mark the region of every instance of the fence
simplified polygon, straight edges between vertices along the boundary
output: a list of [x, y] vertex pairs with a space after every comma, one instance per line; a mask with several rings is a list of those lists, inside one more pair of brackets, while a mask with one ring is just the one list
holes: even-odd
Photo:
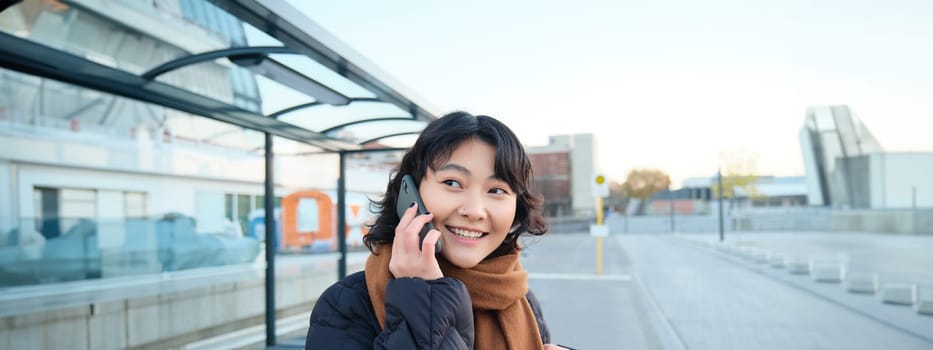
[[[837, 231], [860, 232], [902, 233], [933, 234], [933, 208], [914, 209], [888, 209], [880, 210], [816, 208], [798, 207], [796, 208], [763, 208], [745, 209], [728, 212], [723, 216], [724, 231], [821, 231], [826, 232]], [[715, 232], [719, 230], [719, 218], [715, 212], [711, 215], [675, 215], [672, 226], [670, 216], [633, 216], [611, 215], [604, 221], [612, 234], [627, 233], [700, 232]], [[574, 232], [587, 231], [589, 224], [594, 223], [595, 219], [572, 219], [550, 218], [551, 232]]]

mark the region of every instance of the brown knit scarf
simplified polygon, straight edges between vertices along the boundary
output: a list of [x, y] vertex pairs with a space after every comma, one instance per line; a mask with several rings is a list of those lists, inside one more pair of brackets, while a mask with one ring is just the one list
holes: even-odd
[[[462, 281], [467, 288], [472, 301], [474, 315], [475, 343], [474, 348], [478, 350], [521, 349], [544, 349], [535, 316], [525, 296], [527, 292], [527, 272], [522, 269], [517, 252], [482, 261], [472, 269], [462, 269], [451, 264], [442, 258], [438, 259], [443, 275]], [[392, 276], [388, 268], [392, 250], [391, 244], [382, 244], [377, 249], [378, 255], [370, 255], [365, 265], [365, 276], [371, 301], [381, 327], [385, 327], [385, 289]]]

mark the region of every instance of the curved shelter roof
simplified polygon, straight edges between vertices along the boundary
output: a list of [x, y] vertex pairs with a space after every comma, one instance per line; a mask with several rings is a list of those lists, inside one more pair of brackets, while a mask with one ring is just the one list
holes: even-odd
[[[428, 122], [437, 118], [437, 113], [416, 95], [284, 1], [276, 0], [209, 1], [230, 15], [242, 29], [248, 40], [192, 39], [183, 37], [199, 34], [194, 28], [170, 28], [159, 23], [147, 23], [145, 18], [116, 19], [124, 30], [140, 32], [172, 44], [157, 50], [144, 62], [121, 62], [106, 53], [88, 51], [67, 38], [30, 35], [28, 24], [20, 31], [0, 31], [0, 67], [155, 104], [304, 143], [321, 152], [357, 151], [373, 143], [399, 136], [418, 134]], [[193, 88], [191, 80], [183, 81], [175, 73], [205, 63], [243, 69], [254, 76], [263, 100], [259, 103], [243, 103], [229, 96], [206, 89]], [[86, 0], [57, 3], [61, 11], [89, 17], [104, 16], [103, 11], [94, 7], [99, 1]], [[51, 6], [30, 0], [13, 6]], [[124, 6], [138, 6], [131, 2], [123, 2]], [[91, 40], [111, 40], [99, 36]], [[228, 25], [228, 29], [241, 30]], [[96, 33], [83, 33], [93, 37]]]

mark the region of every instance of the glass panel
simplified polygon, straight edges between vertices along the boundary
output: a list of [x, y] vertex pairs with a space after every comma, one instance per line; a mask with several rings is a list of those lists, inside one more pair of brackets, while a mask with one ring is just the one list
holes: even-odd
[[410, 115], [406, 112], [394, 105], [385, 103], [361, 102], [357, 102], [348, 106], [338, 107], [323, 105], [295, 111], [281, 116], [280, 120], [311, 130], [320, 131], [339, 125], [351, 122], [374, 118], [387, 117], [405, 117]]
[[290, 67], [307, 76], [311, 77], [318, 82], [324, 84], [348, 97], [376, 97], [373, 93], [346, 79], [335, 72], [306, 56], [300, 55], [270, 55], [273, 59]]
[[257, 209], [264, 209], [265, 207], [264, 199], [265, 195], [256, 195], [258, 196], [254, 196], [254, 208]]
[[250, 196], [248, 195], [241, 194], [237, 196], [237, 221], [239, 224], [242, 232], [247, 232], [249, 223], [249, 215], [252, 209], [251, 206]]
[[[194, 189], [208, 181], [222, 188], [240, 187], [253, 182], [256, 191], [261, 191], [263, 160], [258, 150], [264, 143], [264, 134], [166, 108], [110, 95], [0, 68], [0, 92], [0, 114], [0, 159], [15, 159], [26, 164], [45, 164], [19, 179], [33, 195], [8, 197], [25, 198], [18, 211], [23, 214], [12, 229], [6, 227], [3, 238], [16, 237], [21, 252], [0, 264], [0, 287], [172, 271], [217, 265], [250, 262], [258, 256], [258, 241], [250, 238], [218, 238], [218, 234], [231, 232], [227, 223], [197, 218]], [[221, 196], [219, 214], [235, 218], [233, 206]], [[100, 219], [101, 204], [112, 209], [104, 213], [115, 217]], [[240, 225], [233, 223], [234, 232], [241, 232]], [[113, 185], [133, 190], [112, 190]]]
[[234, 208], [234, 199], [232, 194], [225, 194], [225, 200], [224, 204], [225, 212], [225, 218], [226, 218], [231, 221], [234, 221], [234, 214], [233, 216]]
[[[3, 233], [21, 245], [14, 259], [0, 263], [0, 287], [155, 273], [253, 261], [258, 256], [261, 216], [255, 209], [263, 208], [264, 134], [187, 113], [0, 68], [0, 157], [44, 166], [19, 179], [31, 194], [14, 194], [22, 216]], [[216, 7], [204, 1], [161, 2], [114, 0], [113, 10], [106, 13], [62, 3], [28, 0], [0, 13], [0, 29], [135, 75], [185, 55], [237, 45], [239, 39], [270, 45], [280, 45], [216, 11]], [[256, 75], [221, 59], [186, 67], [158, 77], [159, 81], [223, 102], [258, 111], [274, 111], [315, 100]], [[335, 201], [336, 156], [315, 154], [320, 148], [275, 137], [276, 208], [282, 207], [283, 197], [313, 188]], [[350, 245], [361, 250], [363, 197], [381, 192], [390, 167], [383, 167], [384, 160], [368, 154], [354, 156], [348, 164], [348, 217]], [[407, 115], [405, 111], [388, 104], [359, 102], [346, 107], [324, 106], [287, 116], [322, 129], [365, 118]], [[276, 55], [278, 60], [352, 97], [372, 97], [369, 93], [309, 59], [293, 55]], [[302, 246], [323, 252], [334, 250], [334, 228], [326, 227], [315, 241]], [[300, 210], [315, 216], [302, 219], [302, 225], [326, 223], [311, 206]], [[134, 11], [134, 18], [153, 23], [125, 23], [120, 11]], [[149, 33], [137, 28], [157, 28], [166, 32]], [[278, 235], [285, 235], [283, 225], [277, 220]]]
[[[234, 73], [233, 67], [212, 62], [204, 62], [206, 63], [195, 64], [166, 73], [157, 77], [156, 80], [165, 83], [170, 84], [209, 98], [230, 104], [234, 104], [234, 90], [231, 77]], [[240, 92], [240, 94], [246, 95], [246, 92]]]
[[[195, 218], [197, 225], [196, 232], [201, 234], [210, 233], [216, 234], [219, 233], [226, 233], [227, 226], [224, 216], [224, 197], [222, 193], [198, 192], [196, 195], [196, 213]], [[240, 231], [234, 230], [228, 233], [238, 236]]]
[[364, 142], [371, 139], [387, 135], [410, 132], [419, 132], [425, 127], [426, 123], [422, 121], [406, 120], [388, 120], [384, 121], [377, 121], [352, 125], [328, 133], [328, 135], [334, 137], [355, 142]]
[[127, 218], [145, 218], [147, 215], [147, 197], [146, 193], [140, 192], [127, 192], [124, 194], [125, 202], [125, 210]]
[[96, 191], [90, 190], [64, 189], [60, 189], [61, 202], [60, 217], [68, 219], [74, 219], [83, 218], [90, 219], [95, 218], [97, 214]]

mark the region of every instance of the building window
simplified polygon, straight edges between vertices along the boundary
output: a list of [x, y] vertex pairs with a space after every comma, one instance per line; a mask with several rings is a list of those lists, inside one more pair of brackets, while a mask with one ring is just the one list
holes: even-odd
[[245, 194], [238, 194], [237, 197], [237, 215], [238, 223], [240, 224], [242, 232], [248, 232], [248, 220], [250, 211], [252, 210], [251, 205], [250, 196]]
[[65, 228], [69, 228], [82, 219], [94, 219], [97, 215], [97, 194], [96, 190], [78, 189], [71, 189], [40, 187], [35, 187], [34, 191], [36, 223], [36, 229], [47, 239], [55, 238], [63, 234]]
[[126, 218], [146, 218], [148, 214], [147, 201], [147, 197], [146, 193], [140, 192], [124, 192], [124, 205]]
[[229, 194], [225, 194], [225, 200], [224, 204], [225, 210], [225, 216], [228, 220], [233, 221], [235, 221], [234, 210], [234, 199], [233, 195], [228, 193]]

